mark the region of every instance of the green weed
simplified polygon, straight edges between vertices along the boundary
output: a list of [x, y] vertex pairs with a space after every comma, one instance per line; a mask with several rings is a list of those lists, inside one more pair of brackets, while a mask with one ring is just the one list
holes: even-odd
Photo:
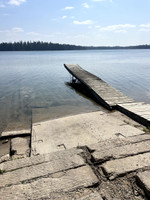
[[150, 133], [150, 126], [146, 127], [144, 127], [143, 130], [145, 133]]
[[6, 172], [6, 170], [1, 170], [0, 168], [0, 174], [2, 174]]

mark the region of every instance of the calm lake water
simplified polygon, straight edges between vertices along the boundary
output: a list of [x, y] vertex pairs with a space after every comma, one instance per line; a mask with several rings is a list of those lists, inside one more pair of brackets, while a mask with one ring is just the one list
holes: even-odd
[[34, 121], [44, 120], [70, 114], [74, 114], [98, 110], [104, 109], [86, 97], [72, 88], [66, 83], [70, 81], [70, 76], [63, 65], [64, 63], [73, 64], [78, 64], [85, 69], [101, 78], [105, 81], [137, 101], [143, 101], [150, 104], [150, 50], [109, 50], [105, 51], [93, 50], [88, 50], [86, 51], [45, 51], [23, 52], [0, 52], [0, 124], [1, 130], [7, 126], [17, 126], [16, 123], [21, 124], [28, 124], [32, 116]]

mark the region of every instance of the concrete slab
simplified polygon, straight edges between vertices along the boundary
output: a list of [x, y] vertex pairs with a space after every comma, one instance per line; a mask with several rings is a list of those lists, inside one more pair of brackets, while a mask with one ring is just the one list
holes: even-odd
[[10, 160], [10, 156], [11, 155], [7, 154], [0, 157], [0, 163]]
[[102, 168], [107, 176], [110, 178], [108, 179], [113, 179], [117, 177], [125, 174], [131, 172], [147, 167], [150, 167], [150, 153], [143, 153], [145, 154], [141, 154], [124, 158], [115, 160], [112, 160], [107, 162], [102, 165]]
[[6, 172], [12, 171], [23, 168], [27, 168], [27, 169], [32, 166], [36, 166], [40, 164], [46, 163], [50, 163], [51, 167], [51, 171], [53, 169], [54, 171], [52, 172], [57, 172], [57, 171], [65, 169], [69, 169], [84, 165], [85, 163], [83, 159], [80, 155], [83, 151], [84, 150], [78, 149], [68, 149], [70, 150], [60, 151], [48, 154], [39, 155], [31, 157], [29, 157], [21, 159], [18, 160], [18, 159], [10, 161], [3, 163], [0, 164], [0, 169], [5, 171]]
[[106, 113], [100, 112], [95, 112], [76, 115], [57, 119], [44, 122], [38, 123], [33, 124], [32, 141], [32, 155], [41, 154], [57, 151], [59, 150], [60, 146], [62, 146], [67, 149], [78, 146], [82, 146], [87, 145], [101, 141], [114, 138], [118, 138], [118, 135], [122, 137], [126, 137], [143, 134], [144, 132], [138, 129], [127, 124], [118, 118], [110, 115]]
[[99, 193], [97, 192], [93, 192], [95, 193], [92, 193], [79, 199], [80, 200], [103, 200]]
[[132, 144], [145, 141], [149, 141], [150, 139], [150, 134], [141, 134], [143, 135], [139, 135], [130, 137], [121, 137], [121, 138], [119, 137], [114, 139], [110, 139], [100, 142], [93, 144], [89, 144], [88, 147], [92, 153], [93, 150], [94, 151], [101, 151], [109, 149], [116, 147], [118, 147], [129, 144]]
[[137, 175], [137, 179], [139, 183], [139, 184], [144, 190], [146, 194], [150, 197], [150, 171], [146, 171], [142, 172], [139, 172]]
[[150, 140], [150, 134], [145, 133], [145, 134], [135, 136], [126, 138], [126, 140], [130, 142], [131, 143], [135, 143], [143, 141], [147, 141]]
[[9, 160], [10, 156], [9, 157], [10, 153], [10, 140], [0, 140], [0, 163], [5, 161]]
[[136, 155], [142, 153], [150, 152], [150, 140], [146, 141], [145, 141], [132, 144], [125, 145], [117, 147], [109, 148], [102, 149], [102, 148], [92, 153], [92, 156], [95, 162], [103, 162], [107, 160], [113, 159], [124, 158], [124, 157]]
[[23, 200], [30, 199], [51, 199], [51, 194], [54, 193], [58, 193], [71, 191], [75, 190], [79, 188], [89, 187], [99, 183], [97, 182], [99, 182], [97, 178], [89, 166], [84, 166], [82, 167], [81, 167], [64, 172], [59, 172], [52, 175], [46, 178], [41, 178], [36, 180], [32, 180], [31, 182], [17, 185], [9, 186], [4, 188], [0, 188], [0, 197], [4, 197], [5, 199], [6, 200], [14, 199], [14, 197], [19, 200], [19, 199]]
[[[60, 161], [54, 162], [56, 161], [51, 162], [43, 163], [36, 165], [24, 168], [18, 169], [17, 170], [5, 173], [3, 173], [0, 177], [0, 187], [4, 187], [8, 185], [18, 184], [19, 183], [23, 181], [29, 181], [36, 178], [44, 177], [44, 176], [52, 174], [58, 172], [66, 170], [68, 170], [68, 165], [69, 163], [65, 160], [66, 162], [63, 161], [63, 162], [59, 160]], [[77, 165], [74, 167], [78, 167], [81, 165]], [[72, 166], [70, 164], [69, 168]], [[84, 163], [83, 165], [85, 165]]]
[[10, 131], [6, 131], [2, 132], [1, 137], [9, 137], [21, 135], [30, 135], [31, 133], [31, 129], [26, 129], [24, 130], [16, 130], [12, 131], [14, 130]]
[[12, 139], [11, 140], [11, 154], [13, 159], [21, 157], [29, 157], [30, 153], [30, 151], [29, 142], [27, 138], [17, 137]]

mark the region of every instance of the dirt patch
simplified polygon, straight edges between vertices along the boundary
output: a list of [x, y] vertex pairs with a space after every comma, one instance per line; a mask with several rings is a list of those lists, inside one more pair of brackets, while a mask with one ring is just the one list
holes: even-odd
[[108, 200], [144, 200], [142, 199], [148, 200], [145, 196], [145, 195], [142, 189], [137, 186], [136, 181], [134, 177], [134, 174], [126, 175], [124, 177], [120, 177], [112, 181], [109, 181], [105, 176], [102, 171], [103, 170], [99, 170], [101, 179], [101, 183], [99, 187], [99, 192], [103, 198], [103, 199]]

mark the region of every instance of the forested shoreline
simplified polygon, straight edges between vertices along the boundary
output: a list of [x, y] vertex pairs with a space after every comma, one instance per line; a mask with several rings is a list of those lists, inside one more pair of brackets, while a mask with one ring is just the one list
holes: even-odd
[[83, 46], [75, 45], [65, 44], [53, 43], [49, 42], [35, 41], [31, 42], [31, 41], [24, 42], [20, 41], [21, 42], [8, 42], [10, 43], [4, 42], [0, 43], [0, 51], [47, 51], [52, 50], [50, 51], [59, 50], [89, 50], [91, 49], [96, 50], [100, 50], [123, 49], [150, 49], [150, 45], [145, 44], [147, 45], [128, 46], [124, 47], [120, 46], [96, 46], [98, 47], [92, 46]]

